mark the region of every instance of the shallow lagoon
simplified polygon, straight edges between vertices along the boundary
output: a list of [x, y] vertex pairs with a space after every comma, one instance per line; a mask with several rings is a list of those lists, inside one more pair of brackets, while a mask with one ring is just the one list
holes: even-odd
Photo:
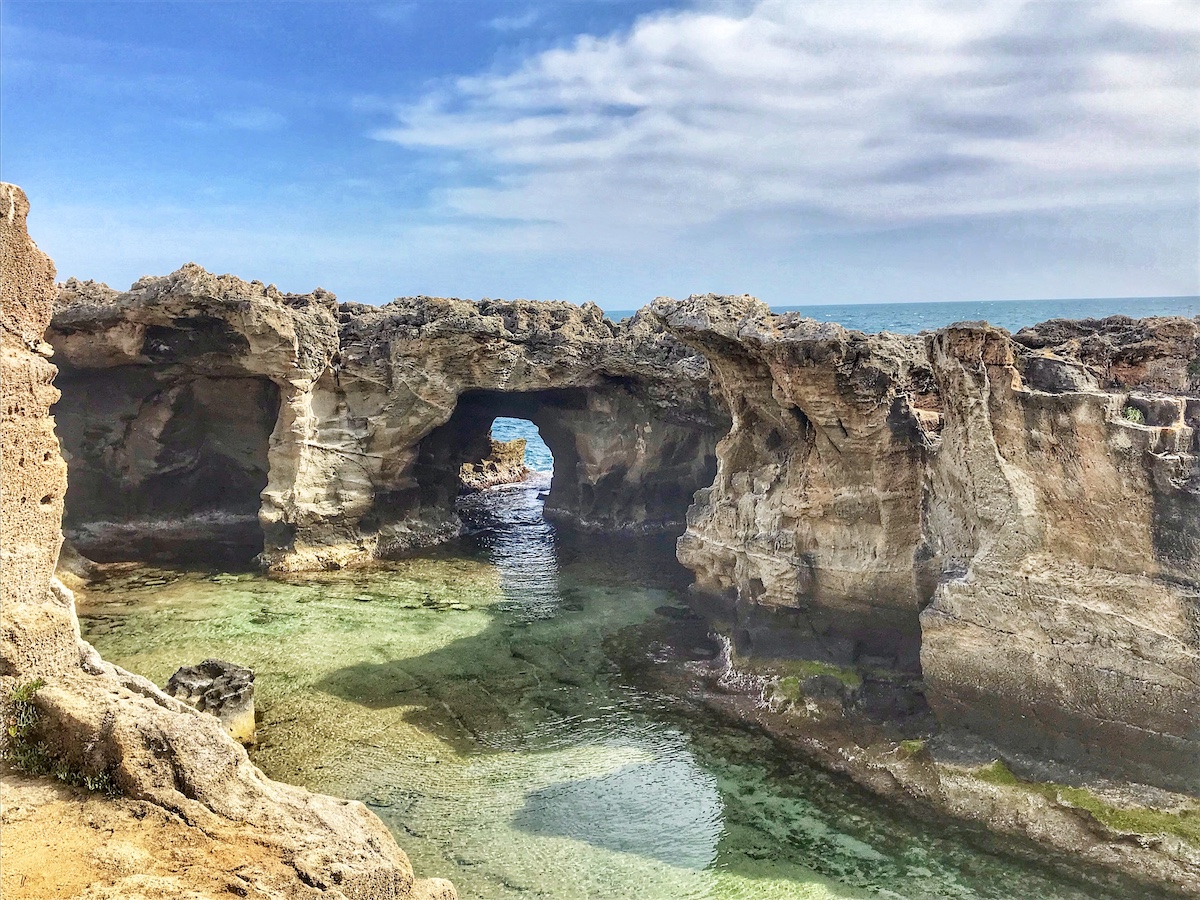
[[1129, 896], [1079, 887], [1064, 875], [998, 855], [974, 832], [916, 822], [797, 759], [772, 741], [653, 690], [617, 663], [631, 647], [653, 660], [657, 651], [638, 626], [669, 621], [660, 608], [683, 606], [685, 575], [673, 561], [669, 543], [562, 537], [542, 520], [537, 487], [486, 492], [466, 511], [478, 530], [453, 547], [379, 568], [276, 580], [257, 575], [134, 569], [97, 586], [80, 614], [85, 634], [105, 657], [162, 684], [176, 668], [213, 655], [255, 668], [260, 743], [251, 756], [272, 777], [364, 801], [383, 817], [422, 875], [451, 877], [464, 899], [683, 900], [690, 898], [1096, 898]]

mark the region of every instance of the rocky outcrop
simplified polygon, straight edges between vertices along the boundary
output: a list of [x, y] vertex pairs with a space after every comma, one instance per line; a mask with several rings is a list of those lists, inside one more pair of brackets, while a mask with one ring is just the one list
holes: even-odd
[[97, 560], [217, 558], [227, 562], [249, 559], [264, 549], [259, 514], [270, 475], [296, 492], [321, 473], [312, 471], [313, 455], [298, 452], [314, 437], [314, 386], [337, 352], [336, 302], [323, 291], [301, 296], [282, 294], [273, 287], [210, 274], [191, 264], [164, 278], [144, 278], [122, 295], [98, 283], [69, 281], [60, 289], [51, 340], [56, 349], [63, 399], [55, 410], [72, 469], [65, 528], [84, 554]]
[[678, 302], [659, 300], [652, 308], [674, 335], [707, 356], [732, 412], [733, 426], [718, 448], [718, 471], [713, 485], [698, 494], [679, 545], [679, 559], [696, 573], [699, 588], [735, 594], [743, 607], [780, 612], [762, 630], [762, 640], [777, 640], [781, 621], [791, 620], [790, 649], [835, 664], [857, 663], [913, 670], [918, 665], [919, 631], [917, 612], [935, 574], [913, 556], [922, 541], [921, 505], [927, 448], [939, 422], [937, 391], [920, 337], [884, 334], [870, 336], [793, 315], [775, 316], [755, 298], [705, 296]]
[[684, 529], [678, 552], [702, 592], [730, 598], [742, 650], [805, 658], [829, 666], [924, 679], [924, 695], [945, 730], [965, 729], [997, 746], [1177, 789], [1200, 792], [1198, 585], [1200, 581], [1200, 369], [1196, 319], [1054, 321], [1013, 335], [982, 324], [960, 324], [924, 336], [870, 335], [771, 311], [753, 298], [706, 296], [660, 302], [629, 320], [613, 324], [594, 305], [406, 298], [379, 308], [338, 302], [322, 290], [299, 297], [190, 266], [164, 278], [143, 279], [125, 293], [70, 281], [62, 291], [49, 338], [64, 365], [63, 436], [79, 478], [66, 499], [69, 535], [92, 555], [186, 555], [186, 534], [221, 540], [279, 570], [335, 566], [412, 551], [459, 533], [455, 508], [462, 468], [488, 456], [490, 423], [497, 415], [532, 419], [556, 458], [547, 514], [582, 527], [634, 531]]
[[733, 429], [718, 447], [718, 473], [712, 487], [698, 494], [679, 545], [679, 558], [696, 572], [698, 587], [734, 596], [743, 650], [874, 669], [923, 671], [926, 697], [943, 728], [967, 730], [1000, 748], [1192, 793], [1200, 792], [1200, 465], [1199, 319], [1052, 322], [1013, 336], [984, 324], [951, 326], [924, 337], [866, 335], [770, 311], [752, 298], [705, 297], [656, 302], [654, 310], [671, 333], [706, 356], [731, 406]]
[[[1096, 372], [1096, 388], [1050, 371], [1077, 364], [1025, 353], [1004, 331], [984, 326], [957, 326], [927, 337], [929, 356], [940, 385], [945, 419], [941, 443], [931, 463], [926, 502], [926, 536], [944, 574], [922, 618], [922, 660], [928, 698], [944, 725], [964, 727], [998, 742], [1127, 778], [1200, 793], [1200, 494], [1200, 431], [1184, 415], [1200, 398], [1146, 391], [1131, 397], [1103, 368]], [[1197, 323], [1177, 320], [1151, 324], [1153, 329], [1197, 332]]]
[[207, 659], [196, 665], [181, 667], [172, 675], [164, 689], [167, 694], [199, 710], [216, 716], [235, 740], [244, 745], [252, 745], [255, 741], [254, 673], [251, 669], [216, 659]]
[[478, 463], [463, 463], [460, 469], [460, 482], [466, 490], [482, 490], [500, 485], [520, 483], [530, 476], [532, 470], [525, 465], [525, 455], [527, 443], [526, 439], [516, 439], [509, 441], [500, 441], [490, 438], [490, 450], [486, 457]]
[[[59, 771], [86, 783], [110, 785], [130, 801], [139, 801], [217, 840], [252, 842], [276, 863], [258, 888], [262, 896], [283, 898], [325, 896], [367, 900], [433, 896], [448, 889], [445, 882], [414, 882], [411, 866], [382, 823], [361, 804], [323, 796], [266, 779], [216, 719], [170, 697], [145, 680], [103, 662], [80, 637], [71, 594], [52, 578], [59, 545], [65, 468], [55, 440], [49, 408], [56, 397], [48, 347], [39, 338], [49, 324], [54, 289], [52, 264], [29, 239], [24, 226], [29, 203], [18, 187], [0, 185], [0, 262], [3, 266], [3, 529], [3, 604], [0, 619], [0, 696], [4, 696], [7, 722], [14, 689], [20, 686], [29, 710], [20, 730], [0, 736], [10, 751], [10, 741], [24, 740]], [[225, 334], [219, 327], [197, 323], [199, 335]], [[137, 335], [139, 326], [124, 327], [110, 309], [114, 328]], [[111, 347], [92, 346], [96, 353], [125, 352]], [[248, 322], [255, 320], [253, 304], [243, 308]]]
[[681, 346], [647, 313], [614, 325], [593, 305], [410, 298], [379, 307], [337, 303], [324, 291], [299, 296], [188, 266], [167, 277], [142, 279], [126, 293], [74, 280], [63, 286], [49, 338], [62, 362], [64, 398], [58, 410], [73, 471], [66, 532], [86, 555], [103, 558], [172, 556], [221, 545], [245, 561], [256, 553], [276, 569], [321, 568], [402, 553], [455, 536], [462, 527], [454, 510], [461, 467], [488, 455], [490, 422], [498, 415], [534, 420], [555, 457], [555, 477], [546, 511], [583, 528], [644, 531], [680, 528], [693, 492], [712, 480], [715, 442], [728, 426], [704, 360]]

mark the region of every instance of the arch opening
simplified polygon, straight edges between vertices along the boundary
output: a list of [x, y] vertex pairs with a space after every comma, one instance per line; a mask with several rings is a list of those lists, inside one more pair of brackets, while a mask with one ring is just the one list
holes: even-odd
[[461, 493], [513, 484], [530, 483], [549, 491], [553, 472], [553, 454], [543, 439], [536, 424], [527, 419], [497, 415], [491, 424], [489, 433], [490, 451], [481, 459], [461, 464], [459, 476]]

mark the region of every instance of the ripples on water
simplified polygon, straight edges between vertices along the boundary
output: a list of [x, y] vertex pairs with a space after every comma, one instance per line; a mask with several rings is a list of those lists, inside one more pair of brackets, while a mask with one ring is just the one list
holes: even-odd
[[670, 542], [580, 539], [557, 533], [540, 517], [539, 483], [478, 494], [463, 509], [472, 531], [458, 546], [368, 571], [327, 573], [280, 582], [260, 576], [139, 570], [97, 588], [82, 615], [85, 632], [106, 657], [163, 683], [178, 665], [215, 655], [254, 667], [262, 724], [254, 759], [269, 775], [322, 791], [363, 799], [387, 822], [421, 874], [452, 877], [465, 898], [580, 900], [796, 900], [800, 898], [1042, 898], [1064, 900], [1130, 896], [1080, 889], [1064, 876], [1005, 859], [961, 830], [920, 824], [801, 761], [765, 737], [687, 708], [620, 669], [606, 646], [639, 647], [641, 622], [676, 628], [654, 609], [682, 603], [683, 573], [672, 559]]

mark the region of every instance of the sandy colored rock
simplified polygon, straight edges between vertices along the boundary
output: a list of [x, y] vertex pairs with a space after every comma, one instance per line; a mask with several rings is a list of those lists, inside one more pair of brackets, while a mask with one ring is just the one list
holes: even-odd
[[[4, 897], [45, 896], [46, 879], [61, 864], [64, 878], [77, 878], [74, 897], [211, 896], [205, 878], [180, 878], [178, 862], [164, 874], [170, 851], [125, 840], [130, 810], [162, 818], [192, 848], [213, 841], [210, 855], [229, 861], [221, 875], [235, 878], [239, 859], [263, 860], [263, 896], [296, 898], [322, 895], [363, 900], [400, 900], [411, 896], [415, 885], [410, 864], [381, 822], [360, 803], [335, 799], [269, 780], [253, 766], [219, 721], [164, 694], [149, 682], [103, 662], [89, 645], [81, 641], [71, 593], [52, 577], [59, 548], [65, 465], [59, 452], [48, 408], [56, 397], [47, 346], [39, 340], [49, 321], [54, 269], [25, 234], [26, 199], [17, 187], [0, 186], [0, 259], [3, 263], [4, 379], [3, 602], [0, 608], [0, 695], [6, 720], [11, 690], [40, 678], [43, 684], [31, 699], [38, 718], [26, 740], [45, 743], [46, 753], [66, 772], [116, 786], [123, 799], [91, 797], [97, 815], [120, 823], [121, 843], [87, 862], [55, 860], [30, 845], [50, 828], [63, 827], [62, 840], [79, 840], [69, 813], [54, 806], [61, 800], [26, 781], [5, 776]], [[298, 370], [307, 358], [309, 341], [280, 341], [278, 327], [260, 328], [262, 318], [253, 303], [237, 306], [246, 332], [258, 341], [258, 358], [278, 352]], [[179, 342], [169, 352], [206, 354], [230, 332], [201, 318], [162, 339]], [[81, 291], [124, 330], [122, 313], [103, 290], [85, 286]], [[211, 295], [226, 290], [228, 283], [189, 272]], [[131, 349], [91, 345], [101, 356]], [[20, 822], [6, 819], [16, 807], [24, 811]], [[146, 337], [159, 334], [146, 322]]]
[[336, 301], [323, 290], [300, 296], [189, 266], [167, 277], [143, 279], [121, 294], [96, 283], [69, 281], [61, 288], [50, 338], [63, 364], [62, 434], [74, 467], [66, 531], [84, 553], [97, 558], [183, 559], [221, 549], [244, 562], [256, 554], [277, 570], [339, 566], [409, 551], [457, 536], [462, 526], [454, 510], [461, 467], [489, 456], [491, 420], [505, 414], [535, 421], [555, 456], [557, 473], [546, 511], [583, 528], [640, 532], [681, 527], [692, 493], [712, 480], [715, 443], [728, 424], [705, 363], [644, 313], [622, 323], [608, 322], [596, 305], [405, 298], [379, 308]]
[[532, 472], [525, 464], [526, 439], [519, 439], [508, 441], [497, 441], [491, 437], [489, 451], [486, 457], [478, 463], [462, 463], [459, 477], [463, 487], [469, 490], [481, 490], [499, 485], [519, 483], [525, 480]]
[[736, 595], [740, 629], [762, 651], [872, 668], [906, 668], [924, 673], [925, 694], [943, 727], [968, 729], [1003, 750], [1039, 755], [1116, 777], [1200, 793], [1200, 474], [1199, 322], [1180, 318], [1045, 323], [1016, 336], [983, 324], [951, 326], [925, 336], [865, 335], [791, 314], [775, 315], [752, 298], [709, 296], [655, 303], [654, 311], [670, 332], [705, 355], [730, 403], [734, 427], [718, 447], [719, 469], [713, 486], [698, 493], [678, 550], [702, 589]]

